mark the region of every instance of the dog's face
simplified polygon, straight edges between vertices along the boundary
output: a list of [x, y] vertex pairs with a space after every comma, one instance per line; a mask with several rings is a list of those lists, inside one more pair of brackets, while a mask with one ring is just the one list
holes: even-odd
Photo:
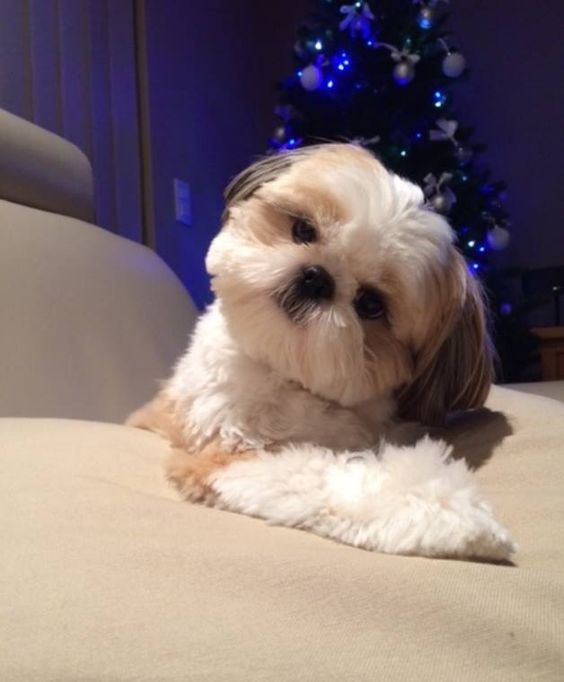
[[418, 187], [388, 172], [371, 154], [353, 145], [333, 144], [311, 147], [261, 160], [236, 178], [227, 190], [227, 206], [223, 228], [210, 247], [206, 264], [231, 331], [246, 353], [320, 396], [348, 406], [396, 393], [403, 415], [428, 421], [439, 421], [448, 409], [481, 405], [491, 381], [491, 363], [480, 292], [453, 244], [453, 233], [443, 218], [423, 207], [423, 194]]

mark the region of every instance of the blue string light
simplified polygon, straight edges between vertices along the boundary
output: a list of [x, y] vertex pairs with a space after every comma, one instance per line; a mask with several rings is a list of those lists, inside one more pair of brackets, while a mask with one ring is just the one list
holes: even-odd
[[320, 51], [323, 49], [323, 45], [321, 41], [319, 40], [318, 39], [314, 45], [314, 46], [316, 50]]
[[334, 81], [331, 79], [327, 81], [327, 85], [325, 86], [329, 89], [332, 89], [334, 86]]
[[435, 91], [433, 95], [434, 99], [434, 106], [437, 108], [441, 108], [446, 103], [447, 99], [447, 95], [441, 91], [437, 90], [438, 91]]
[[473, 248], [475, 245], [475, 240], [471, 240], [467, 242], [468, 247]]
[[343, 51], [338, 56], [336, 60], [336, 66], [338, 70], [342, 72], [349, 68], [351, 63], [350, 60], [349, 55]]
[[483, 246], [479, 247], [479, 253], [484, 253], [486, 250], [487, 249]]
[[292, 137], [283, 144], [278, 145], [278, 148], [283, 150], [284, 149], [292, 149], [299, 146], [302, 142], [302, 138], [298, 138]]
[[424, 14], [420, 14], [417, 19], [418, 24], [422, 29], [427, 30], [431, 28], [432, 26], [432, 22], [431, 18]]

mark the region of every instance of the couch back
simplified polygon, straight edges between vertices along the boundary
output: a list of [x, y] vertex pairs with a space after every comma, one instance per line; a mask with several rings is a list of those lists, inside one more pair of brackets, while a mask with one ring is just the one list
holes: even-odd
[[156, 254], [144, 247], [99, 228], [90, 222], [93, 212], [91, 167], [85, 156], [69, 142], [0, 110], [0, 416], [64, 417], [119, 422], [154, 393], [185, 346], [198, 311], [177, 278]]

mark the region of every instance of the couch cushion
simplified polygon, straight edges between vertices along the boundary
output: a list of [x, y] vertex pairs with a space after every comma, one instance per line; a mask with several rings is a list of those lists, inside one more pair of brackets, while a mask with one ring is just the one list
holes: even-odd
[[188, 335], [197, 315], [195, 306], [177, 278], [156, 254], [146, 248], [82, 221], [0, 200], [0, 305], [1, 317], [0, 350], [0, 416], [25, 416], [77, 418], [118, 422], [152, 396], [158, 388], [158, 381], [167, 377], [173, 364], [186, 345]]
[[161, 466], [167, 447], [156, 435], [115, 425], [55, 420], [0, 420], [0, 526], [4, 550], [0, 573], [0, 678], [14, 682], [90, 680], [181, 681], [391, 680], [524, 681], [561, 679], [564, 662], [564, 405], [548, 400], [497, 388], [489, 400], [493, 413], [451, 426], [451, 441], [478, 465], [481, 486], [521, 546], [513, 566], [506, 566], [378, 555], [335, 543], [300, 531], [268, 526], [261, 521], [180, 502], [162, 479]]
[[89, 221], [93, 219], [93, 179], [91, 166], [86, 156], [75, 146], [66, 140], [29, 122], [0, 109], [0, 198]]
[[546, 397], [563, 402], [564, 402], [564, 380], [556, 380], [554, 381], [548, 381], [508, 384], [507, 388], [518, 391]]

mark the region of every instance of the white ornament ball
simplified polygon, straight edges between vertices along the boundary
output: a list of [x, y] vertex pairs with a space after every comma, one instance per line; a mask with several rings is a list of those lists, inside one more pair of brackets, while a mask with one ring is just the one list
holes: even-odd
[[487, 233], [487, 239], [488, 243], [493, 250], [500, 251], [505, 249], [508, 245], [510, 241], [510, 233], [504, 228], [496, 226], [491, 230]]
[[311, 91], [317, 90], [321, 86], [323, 79], [322, 70], [313, 64], [311, 64], [304, 68], [300, 77], [301, 86], [306, 90]]
[[441, 193], [440, 192], [432, 198], [430, 202], [434, 209], [436, 211], [443, 214], [447, 214], [451, 210], [453, 203], [452, 197], [447, 194]]
[[447, 77], [456, 78], [460, 76], [464, 71], [466, 67], [466, 61], [463, 55], [458, 52], [449, 52], [442, 61], [442, 71]]

